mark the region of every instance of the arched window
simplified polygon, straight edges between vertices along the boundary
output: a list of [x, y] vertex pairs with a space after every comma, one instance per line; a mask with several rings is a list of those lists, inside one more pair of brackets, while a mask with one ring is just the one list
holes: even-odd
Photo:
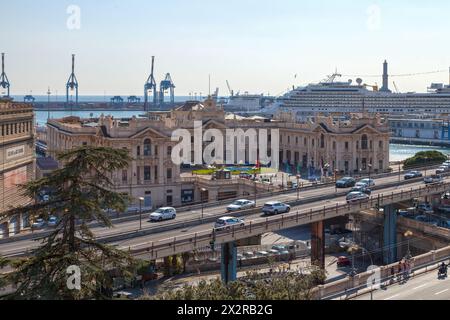
[[140, 156], [141, 154], [141, 147], [139, 144], [137, 147], [137, 156]]
[[172, 146], [168, 146], [167, 151], [167, 156], [171, 156], [172, 154]]
[[151, 141], [150, 139], [146, 139], [144, 142], [144, 156], [151, 156]]
[[366, 150], [368, 149], [368, 139], [367, 135], [364, 134], [362, 137], [361, 144], [361, 149]]

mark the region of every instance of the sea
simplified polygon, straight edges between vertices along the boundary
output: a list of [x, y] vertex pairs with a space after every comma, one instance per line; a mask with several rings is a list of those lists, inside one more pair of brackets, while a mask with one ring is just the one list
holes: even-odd
[[[36, 124], [43, 127], [47, 121], [48, 117], [53, 118], [61, 118], [69, 116], [77, 116], [82, 118], [93, 117], [99, 117], [101, 114], [106, 115], [111, 115], [117, 118], [129, 118], [143, 114], [143, 111], [91, 111], [87, 110], [79, 111], [52, 111], [49, 113], [46, 111], [36, 111]], [[423, 151], [437, 150], [445, 154], [450, 155], [450, 148], [415, 145], [390, 144], [390, 162], [402, 161], [413, 156], [418, 152]], [[109, 102], [112, 96], [108, 96], [79, 96], [79, 102]], [[205, 97], [195, 96], [175, 96], [175, 102], [182, 102], [193, 99], [202, 99]], [[49, 98], [46, 96], [34, 96], [37, 101], [45, 102]], [[23, 96], [14, 96], [14, 101], [23, 101]], [[56, 101], [57, 97], [51, 97], [50, 101]], [[64, 96], [59, 96], [60, 101], [63, 101]], [[142, 102], [144, 97], [140, 97]], [[126, 99], [126, 96], [121, 96], [125, 99]]]

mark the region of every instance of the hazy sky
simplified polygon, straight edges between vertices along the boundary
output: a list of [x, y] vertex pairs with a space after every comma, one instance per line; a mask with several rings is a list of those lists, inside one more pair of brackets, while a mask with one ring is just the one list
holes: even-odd
[[[376, 1], [346, 0], [337, 1], [269, 0], [158, 0], [71, 0], [0, 0], [0, 52], [6, 52], [6, 71], [12, 85], [10, 94], [45, 94], [48, 85], [62, 95], [70, 70], [71, 52], [76, 54], [76, 74], [80, 84], [80, 94], [142, 95], [143, 85], [149, 73], [151, 56], [156, 55], [155, 75], [158, 83], [168, 71], [176, 84], [176, 95], [186, 95], [190, 92], [208, 93], [208, 73], [212, 78], [212, 88], [219, 87], [221, 94], [228, 94], [225, 81], [229, 80], [233, 90], [243, 92], [280, 94], [293, 85], [301, 85], [322, 80], [336, 68], [345, 75], [362, 74], [381, 74], [384, 58], [390, 62], [390, 73], [398, 74], [446, 69], [450, 66], [449, 20], [450, 2], [446, 0], [425, 1], [397, 0]], [[389, 82], [395, 81], [401, 91], [424, 91], [430, 82], [448, 82], [448, 72], [425, 76], [394, 78]], [[78, 30], [76, 15], [67, 12], [69, 5], [76, 5], [81, 9]], [[365, 82], [382, 84], [380, 78], [364, 78]]]

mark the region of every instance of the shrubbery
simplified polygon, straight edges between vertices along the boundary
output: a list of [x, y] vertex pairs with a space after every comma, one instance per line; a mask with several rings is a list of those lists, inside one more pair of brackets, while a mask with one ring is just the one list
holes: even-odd
[[404, 165], [404, 169], [408, 169], [421, 166], [425, 166], [442, 163], [443, 162], [449, 159], [448, 158], [445, 154], [444, 154], [438, 151], [432, 150], [434, 151], [423, 151], [418, 153], [413, 157], [406, 160], [405, 159]]

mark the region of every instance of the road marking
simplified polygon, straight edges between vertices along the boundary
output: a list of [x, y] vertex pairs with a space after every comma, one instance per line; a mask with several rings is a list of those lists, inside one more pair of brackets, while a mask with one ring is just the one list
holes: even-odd
[[396, 294], [398, 295], [395, 295], [385, 299], [383, 300], [390, 300], [394, 298], [399, 296], [401, 294]]
[[413, 288], [413, 290], [416, 290], [421, 288], [427, 285], [428, 284], [424, 284], [422, 285], [421, 285], [417, 287]]
[[439, 295], [448, 291], [450, 290], [448, 289], [444, 289], [446, 290], [443, 290], [437, 293], [435, 293], [435, 295]]

